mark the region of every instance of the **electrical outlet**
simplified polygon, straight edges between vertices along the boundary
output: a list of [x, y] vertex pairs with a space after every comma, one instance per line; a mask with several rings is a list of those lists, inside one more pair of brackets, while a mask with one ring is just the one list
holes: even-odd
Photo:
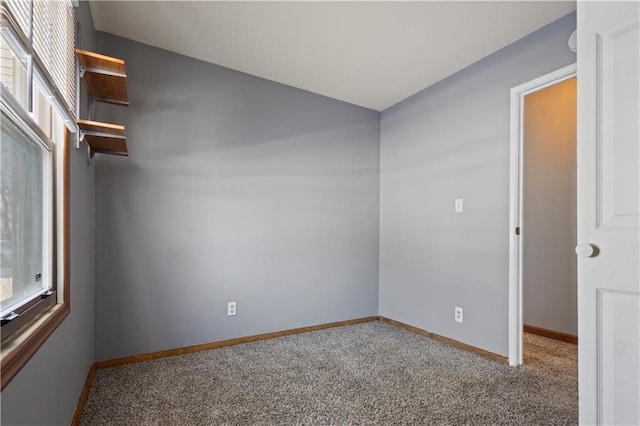
[[455, 314], [454, 318], [456, 322], [462, 323], [463, 321], [463, 308], [459, 307], [455, 307]]
[[235, 316], [236, 314], [236, 302], [228, 302], [228, 308], [227, 315], [230, 316]]
[[454, 212], [459, 213], [463, 212], [463, 200], [461, 197], [460, 199], [456, 199], [454, 204], [455, 204]]

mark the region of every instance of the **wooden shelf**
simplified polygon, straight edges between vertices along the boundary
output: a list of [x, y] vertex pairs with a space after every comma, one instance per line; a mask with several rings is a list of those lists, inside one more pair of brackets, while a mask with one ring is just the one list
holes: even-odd
[[81, 132], [84, 134], [84, 139], [91, 149], [92, 153], [104, 153], [128, 156], [128, 152], [125, 127], [120, 125], [77, 119], [77, 123]]
[[125, 64], [124, 60], [103, 55], [79, 49], [76, 49], [76, 53], [81, 69], [81, 75], [85, 80], [88, 94], [97, 101], [115, 104], [124, 106], [128, 106], [127, 82]]
[[[80, 68], [80, 76], [85, 82], [89, 100], [104, 102], [128, 107], [127, 78], [124, 60], [107, 56], [92, 52], [76, 49], [76, 54]], [[93, 121], [77, 119], [80, 135], [77, 146], [83, 139], [87, 144], [88, 164], [91, 164], [91, 159], [95, 153], [101, 153], [128, 156], [127, 140], [124, 126]]]

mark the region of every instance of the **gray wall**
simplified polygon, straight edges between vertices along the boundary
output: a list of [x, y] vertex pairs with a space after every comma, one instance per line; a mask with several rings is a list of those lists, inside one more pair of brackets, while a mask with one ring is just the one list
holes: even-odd
[[[105, 106], [95, 116], [127, 125], [130, 158], [100, 156], [96, 161], [96, 359], [100, 360], [268, 332], [374, 315], [378, 314], [379, 194], [379, 113], [106, 34], [97, 32], [99, 52], [126, 59], [130, 104], [129, 109]], [[232, 318], [226, 315], [227, 301], [237, 301], [238, 315]]]
[[[576, 15], [570, 14], [383, 112], [381, 116], [380, 283], [380, 314], [505, 356], [508, 352], [508, 255], [509, 171], [509, 93], [513, 87], [574, 62], [577, 57], [567, 48], [567, 40], [576, 27]], [[464, 308], [464, 323], [454, 323], [454, 306]], [[454, 214], [455, 198], [464, 198], [464, 213]]]
[[[1, 394], [1, 425], [68, 425], [73, 415], [81, 390], [94, 357], [94, 168], [86, 165], [86, 149], [71, 149], [71, 192], [70, 196], [71, 248], [71, 296], [71, 313]], [[81, 48], [92, 49], [94, 40], [94, 34], [89, 7], [82, 1], [80, 8], [76, 10], [76, 17], [80, 22], [81, 31], [79, 40]]]
[[574, 78], [526, 96], [524, 108], [524, 150], [523, 263], [523, 316], [525, 324], [577, 335], [577, 261], [575, 252], [577, 227], [576, 208], [577, 195], [576, 186], [576, 79]]

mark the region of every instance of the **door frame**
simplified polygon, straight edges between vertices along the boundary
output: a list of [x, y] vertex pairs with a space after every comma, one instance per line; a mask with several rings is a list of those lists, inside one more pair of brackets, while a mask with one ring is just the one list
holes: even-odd
[[[561, 82], [577, 76], [577, 65], [574, 63], [515, 87], [511, 89], [510, 118], [510, 156], [509, 249], [509, 334], [508, 338], [509, 346], [509, 366], [523, 365], [523, 277], [522, 273], [523, 255], [523, 239], [525, 234], [523, 230], [523, 187], [524, 133], [524, 100], [525, 96]], [[515, 234], [518, 227], [520, 230], [519, 235]]]

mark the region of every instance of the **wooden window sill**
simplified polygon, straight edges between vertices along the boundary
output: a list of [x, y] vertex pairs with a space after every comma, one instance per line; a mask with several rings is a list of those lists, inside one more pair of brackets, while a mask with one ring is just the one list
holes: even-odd
[[68, 304], [64, 303], [58, 303], [34, 322], [21, 331], [17, 332], [18, 336], [4, 345], [0, 353], [0, 357], [2, 384], [2, 391], [10, 381], [31, 358], [68, 315], [70, 311]]

